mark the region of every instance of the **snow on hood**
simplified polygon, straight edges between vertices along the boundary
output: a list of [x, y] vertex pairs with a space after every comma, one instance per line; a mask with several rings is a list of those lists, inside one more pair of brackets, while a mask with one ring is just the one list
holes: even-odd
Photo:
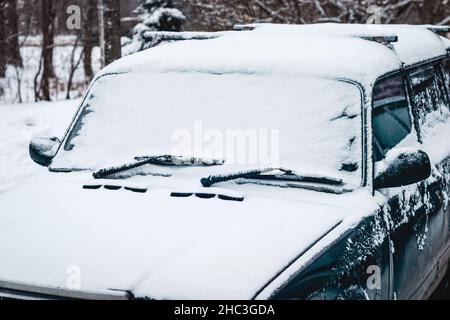
[[98, 292], [110, 289], [129, 290], [137, 297], [148, 297], [160, 299], [249, 299], [277, 273], [321, 237], [341, 222], [345, 210], [334, 207], [312, 203], [248, 196], [243, 202], [225, 201], [219, 199], [181, 198], [170, 197], [170, 190], [154, 188], [143, 194], [122, 190], [82, 190], [82, 184], [53, 183], [45, 187], [41, 184], [22, 185], [0, 195], [0, 255], [4, 263], [0, 264], [1, 280], [65, 288], [68, 278], [67, 269], [72, 266], [77, 266], [81, 272], [81, 289]]

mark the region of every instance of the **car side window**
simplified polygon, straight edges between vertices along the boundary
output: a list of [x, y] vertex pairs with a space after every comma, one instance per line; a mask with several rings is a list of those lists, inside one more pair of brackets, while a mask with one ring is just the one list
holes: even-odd
[[443, 114], [444, 112], [448, 112], [448, 98], [445, 82], [440, 73], [439, 66], [431, 66], [420, 68], [410, 73], [410, 81], [413, 106], [420, 130], [428, 121], [428, 115], [437, 112]]
[[374, 153], [375, 161], [379, 161], [383, 159], [387, 152], [397, 145], [407, 136], [412, 132], [412, 123], [404, 78], [401, 76], [395, 76], [377, 83], [374, 88], [373, 96], [372, 122]]

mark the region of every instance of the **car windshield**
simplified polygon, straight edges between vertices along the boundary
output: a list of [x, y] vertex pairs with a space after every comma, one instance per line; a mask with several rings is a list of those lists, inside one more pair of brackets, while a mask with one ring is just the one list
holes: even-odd
[[138, 156], [147, 156], [167, 154], [183, 157], [192, 157], [224, 160], [225, 164], [240, 167], [287, 167], [303, 174], [326, 175], [358, 186], [361, 182], [361, 94], [358, 87], [346, 82], [335, 80], [307, 78], [291, 75], [217, 74], [180, 72], [111, 74], [101, 77], [93, 85], [81, 107], [79, 113], [52, 164], [52, 169], [71, 170], [87, 169], [94, 170], [128, 162]]

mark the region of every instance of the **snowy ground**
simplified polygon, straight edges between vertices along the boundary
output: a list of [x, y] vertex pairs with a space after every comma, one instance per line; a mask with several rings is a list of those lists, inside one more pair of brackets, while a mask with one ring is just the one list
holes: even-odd
[[[6, 70], [6, 78], [0, 80], [0, 104], [26, 103], [35, 102], [34, 88], [35, 76], [39, 68], [39, 61], [41, 56], [40, 37], [36, 36], [19, 39], [25, 44], [21, 48], [21, 54], [24, 66], [23, 69], [9, 65]], [[52, 100], [55, 101], [65, 99], [67, 91], [67, 85], [70, 73], [72, 53], [74, 49], [75, 38], [68, 36], [59, 36], [55, 38], [55, 45], [53, 57], [55, 74], [56, 78], [51, 80], [50, 84]], [[80, 98], [86, 89], [87, 85], [84, 75], [83, 63], [81, 61], [74, 74], [73, 83], [70, 94], [71, 98]], [[92, 53], [93, 71], [98, 72], [100, 68], [100, 49], [95, 47]], [[82, 49], [79, 47], [75, 48], [74, 61], [77, 61]]]
[[0, 192], [11, 186], [22, 183], [33, 176], [46, 173], [47, 169], [36, 165], [30, 158], [28, 154], [28, 144], [31, 139], [38, 136], [53, 136], [62, 137], [80, 101], [78, 100], [71, 100], [60, 102], [5, 105], [0, 105]]

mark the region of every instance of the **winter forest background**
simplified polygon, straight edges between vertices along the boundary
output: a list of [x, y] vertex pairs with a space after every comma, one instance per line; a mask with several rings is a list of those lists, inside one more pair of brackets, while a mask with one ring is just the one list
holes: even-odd
[[[400, 23], [450, 25], [450, 0], [246, 0], [39, 0], [0, 0], [0, 104], [7, 104], [69, 99], [80, 97], [97, 71], [103, 66], [122, 56], [144, 49], [145, 45], [142, 35], [147, 31], [207, 31], [230, 30], [234, 24], [258, 22], [289, 23], [345, 22], [352, 23]], [[105, 50], [99, 48], [103, 43]]]

